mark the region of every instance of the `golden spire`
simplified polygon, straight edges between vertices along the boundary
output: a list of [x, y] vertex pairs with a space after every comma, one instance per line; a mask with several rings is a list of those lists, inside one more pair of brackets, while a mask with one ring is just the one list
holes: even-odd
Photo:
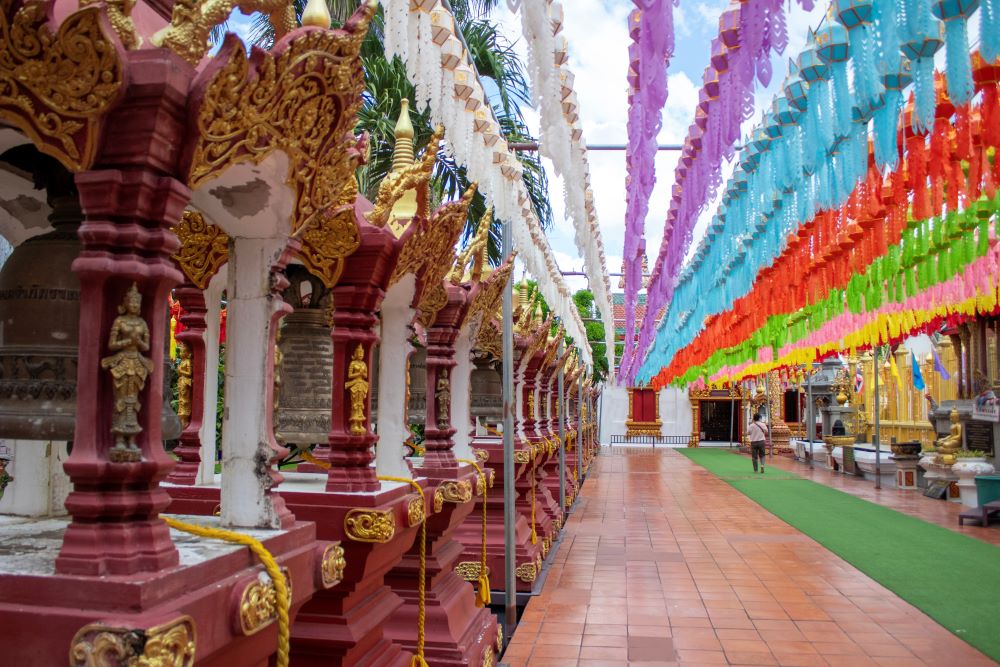
[[[394, 129], [395, 140], [392, 169], [386, 179], [393, 179], [415, 163], [413, 142], [414, 136], [414, 129], [410, 119], [409, 99], [403, 98], [401, 102], [400, 114]], [[416, 189], [408, 189], [394, 204], [391, 210], [388, 222], [389, 227], [398, 238], [409, 221], [416, 216], [418, 211], [417, 194]]]
[[313, 26], [326, 29], [329, 29], [331, 25], [331, 15], [327, 5], [326, 0], [308, 0], [302, 14], [301, 21], [301, 26]]
[[393, 154], [393, 161], [391, 173], [397, 174], [415, 162], [413, 142], [414, 136], [414, 129], [410, 119], [409, 102], [408, 98], [402, 98], [400, 114], [394, 129], [395, 144]]

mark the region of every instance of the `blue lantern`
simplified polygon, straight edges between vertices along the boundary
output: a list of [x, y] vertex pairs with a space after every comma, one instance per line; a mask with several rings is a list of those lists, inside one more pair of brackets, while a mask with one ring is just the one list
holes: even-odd
[[936, 0], [932, 9], [935, 16], [945, 23], [945, 32], [947, 88], [949, 97], [955, 106], [962, 106], [969, 102], [974, 92], [967, 32], [967, 20], [979, 6], [979, 0]]
[[816, 54], [821, 60], [829, 65], [833, 85], [834, 127], [835, 136], [841, 140], [847, 138], [851, 131], [851, 108], [853, 101], [848, 85], [848, 60], [849, 54], [847, 29], [838, 24], [829, 22], [816, 33]]
[[836, 19], [848, 30], [850, 58], [853, 66], [855, 94], [859, 104], [866, 105], [873, 111], [875, 106], [881, 102], [881, 84], [877, 76], [877, 69], [875, 65], [875, 46], [873, 42], [873, 0], [836, 0]]
[[915, 112], [913, 116], [913, 130], [922, 134], [929, 132], [934, 123], [936, 96], [934, 88], [934, 56], [943, 44], [941, 25], [933, 18], [930, 9], [930, 0], [912, 0], [906, 6], [905, 20], [900, 25], [902, 36], [900, 48], [904, 55], [912, 61], [912, 72], [915, 89]]

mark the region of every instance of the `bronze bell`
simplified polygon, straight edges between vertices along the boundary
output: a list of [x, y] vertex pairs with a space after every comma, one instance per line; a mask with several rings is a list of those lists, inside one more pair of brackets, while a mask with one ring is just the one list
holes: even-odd
[[493, 360], [483, 357], [477, 357], [474, 362], [475, 366], [471, 374], [471, 415], [473, 420], [486, 424], [494, 425], [502, 421], [503, 417], [502, 382], [501, 376], [494, 364]]
[[282, 442], [302, 446], [327, 443], [331, 426], [333, 356], [329, 316], [330, 300], [329, 290], [302, 265], [291, 265], [285, 269], [290, 284], [283, 294], [283, 299], [295, 309], [282, 320], [279, 343], [282, 361], [274, 421], [275, 434]]
[[409, 424], [423, 426], [426, 419], [426, 350], [422, 348], [417, 348], [410, 354], [408, 374], [408, 381], [409, 399], [407, 412]]
[[[54, 159], [40, 153], [32, 146], [25, 145], [8, 150], [0, 159], [16, 170], [33, 174], [35, 188], [45, 188], [53, 230], [28, 239], [15, 248], [0, 270], [0, 438], [69, 441], [74, 438], [80, 307], [80, 283], [70, 267], [82, 248], [77, 231], [83, 218], [73, 175]], [[167, 391], [162, 421], [164, 440], [179, 437], [179, 421], [170, 408]]]

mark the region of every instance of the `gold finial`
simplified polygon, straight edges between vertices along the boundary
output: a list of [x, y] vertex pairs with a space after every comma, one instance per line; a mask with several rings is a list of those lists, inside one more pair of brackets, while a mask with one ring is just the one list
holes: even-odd
[[[458, 284], [464, 280], [479, 282], [483, 276], [483, 266], [487, 251], [489, 231], [492, 223], [492, 207], [488, 206], [484, 214], [480, 219], [477, 229], [472, 239], [459, 255], [449, 277], [453, 284]], [[465, 271], [471, 261], [472, 263], [470, 272]]]
[[308, 0], [302, 14], [301, 21], [301, 26], [312, 26], [327, 29], [331, 27], [331, 16], [326, 0]]
[[[395, 145], [393, 155], [392, 173], [398, 173], [415, 162], [413, 142], [414, 136], [414, 129], [410, 117], [409, 100], [404, 97], [401, 101], [400, 115], [394, 128]], [[310, 3], [318, 2], [322, 0], [310, 0]]]

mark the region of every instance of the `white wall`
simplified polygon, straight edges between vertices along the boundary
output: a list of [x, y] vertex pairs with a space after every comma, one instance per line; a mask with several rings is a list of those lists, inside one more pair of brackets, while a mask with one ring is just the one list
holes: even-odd
[[[662, 424], [661, 435], [668, 436], [689, 436], [691, 431], [691, 409], [687, 391], [674, 388], [667, 388], [659, 391], [659, 413]], [[624, 435], [626, 431], [625, 423], [628, 417], [628, 393], [626, 388], [618, 386], [606, 386], [602, 392], [601, 435], [601, 443], [609, 443], [612, 435]]]

